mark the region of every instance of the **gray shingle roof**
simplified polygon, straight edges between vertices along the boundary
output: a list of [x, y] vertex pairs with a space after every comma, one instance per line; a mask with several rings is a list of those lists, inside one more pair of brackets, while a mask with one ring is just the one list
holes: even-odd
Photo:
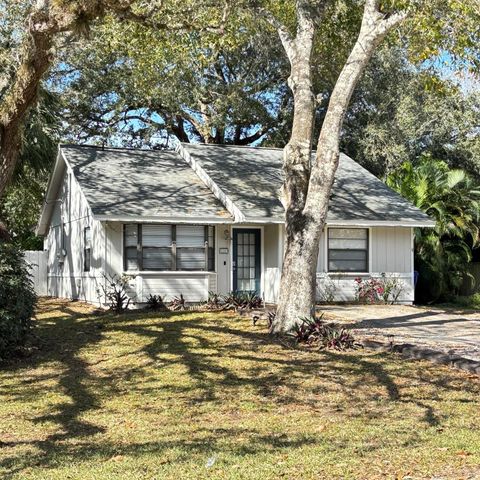
[[61, 150], [68, 163], [72, 168], [77, 179], [94, 215], [157, 217], [170, 217], [231, 219], [230, 215], [195, 173], [177, 153], [170, 151], [156, 151], [102, 148], [89, 146], [61, 145]]
[[[183, 148], [187, 151], [244, 214], [246, 221], [284, 221], [284, 209], [278, 198], [278, 193], [283, 181], [282, 171], [283, 153], [282, 149], [256, 148], [229, 146], [182, 144]], [[408, 224], [432, 224], [431, 219], [425, 214], [391, 189], [348, 156], [341, 154], [327, 219], [327, 223], [356, 222], [368, 222], [373, 223], [396, 222]]]
[[[284, 222], [284, 209], [278, 198], [278, 191], [282, 184], [282, 167], [283, 153], [280, 149], [182, 144], [180, 152], [101, 148], [88, 146], [62, 145], [61, 151], [71, 167], [94, 214], [100, 217], [128, 218], [132, 217], [149, 218], [161, 220], [182, 219], [189, 222], [222, 221], [230, 222], [234, 218], [226, 209], [240, 211], [244, 222]], [[333, 224], [357, 222], [361, 224], [382, 224], [429, 225], [433, 224], [429, 217], [390, 189], [374, 176], [347, 156], [342, 154], [332, 194], [327, 222]], [[187, 152], [213, 181], [214, 185], [206, 186], [204, 177], [196, 172], [182, 157], [182, 150]], [[229, 205], [218, 192], [218, 187], [228, 197]], [[223, 204], [211, 191], [222, 198]]]

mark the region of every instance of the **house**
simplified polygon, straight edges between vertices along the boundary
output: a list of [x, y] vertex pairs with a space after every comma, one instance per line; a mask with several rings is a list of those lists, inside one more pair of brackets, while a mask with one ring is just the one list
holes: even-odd
[[[171, 298], [182, 293], [188, 302], [206, 300], [209, 291], [225, 294], [231, 290], [256, 291], [268, 302], [275, 302], [278, 297], [284, 247], [284, 209], [277, 195], [282, 182], [282, 149], [182, 144], [174, 151], [155, 151], [106, 148], [61, 144], [36, 233], [45, 237], [48, 271], [48, 293], [52, 296], [82, 299], [91, 302], [103, 302], [97, 291], [107, 275], [130, 274], [129, 293], [137, 303], [144, 303], [151, 293]], [[413, 255], [414, 227], [434, 226], [432, 220], [347, 156], [342, 153], [332, 194], [326, 227], [322, 233], [318, 261], [318, 297], [345, 301], [354, 299], [356, 277], [367, 278], [384, 274], [397, 277], [404, 287], [398, 301], [410, 304], [414, 299], [414, 272]]]

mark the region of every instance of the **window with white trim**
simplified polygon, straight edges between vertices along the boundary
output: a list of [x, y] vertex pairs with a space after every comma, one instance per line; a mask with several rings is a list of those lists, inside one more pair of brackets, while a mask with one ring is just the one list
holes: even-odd
[[328, 258], [327, 260], [329, 272], [357, 272], [359, 273], [368, 272], [368, 259], [369, 237], [369, 232], [367, 228], [328, 228]]
[[195, 225], [164, 225], [142, 224], [124, 224], [124, 270], [129, 271], [215, 271], [214, 246], [215, 228], [211, 226]]

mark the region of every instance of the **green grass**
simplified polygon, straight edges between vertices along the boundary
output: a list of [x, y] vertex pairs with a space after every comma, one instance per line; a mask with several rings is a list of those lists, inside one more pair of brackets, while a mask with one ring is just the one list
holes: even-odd
[[396, 356], [362, 351], [346, 353], [319, 352], [294, 349], [270, 339], [263, 326], [254, 328], [249, 321], [226, 313], [135, 314], [95, 316], [80, 304], [49, 300], [41, 303], [36, 332], [40, 348], [29, 357], [0, 369], [0, 479], [163, 479], [340, 479], [429, 478], [435, 475], [451, 479], [480, 474], [479, 393], [479, 378], [424, 362], [403, 360]]
[[480, 310], [480, 292], [472, 295], [460, 295], [453, 298], [449, 301], [438, 305], [439, 307], [444, 308], [451, 310], [456, 310], [460, 312], [466, 311], [468, 313], [473, 310]]
[[476, 310], [480, 309], [480, 293], [476, 293], [468, 296], [457, 296], [450, 302], [445, 305], [452, 308], [460, 308], [468, 310]]

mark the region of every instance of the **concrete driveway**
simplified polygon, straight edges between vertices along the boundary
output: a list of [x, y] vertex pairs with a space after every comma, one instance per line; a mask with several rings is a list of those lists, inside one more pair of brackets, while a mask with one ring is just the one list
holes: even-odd
[[325, 312], [326, 319], [348, 324], [352, 326], [357, 336], [385, 342], [391, 340], [395, 343], [409, 343], [460, 356], [474, 360], [480, 361], [480, 312], [466, 312], [435, 308], [406, 306], [402, 305], [326, 305], [319, 308]]

